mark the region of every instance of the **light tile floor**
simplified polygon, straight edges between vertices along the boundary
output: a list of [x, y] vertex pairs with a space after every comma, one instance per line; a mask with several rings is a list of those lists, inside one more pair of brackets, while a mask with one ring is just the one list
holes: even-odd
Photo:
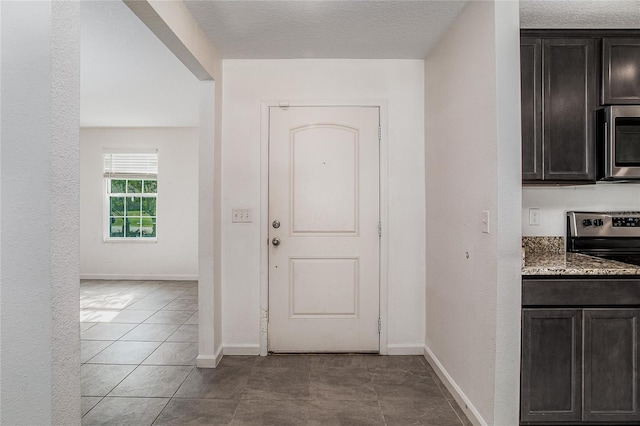
[[197, 354], [197, 286], [195, 282], [133, 281], [90, 281], [81, 282], [81, 384], [83, 425], [435, 425], [445, 426], [470, 424], [456, 403], [422, 356], [336, 355], [283, 355], [264, 357], [225, 356], [217, 369], [198, 369], [194, 367]]

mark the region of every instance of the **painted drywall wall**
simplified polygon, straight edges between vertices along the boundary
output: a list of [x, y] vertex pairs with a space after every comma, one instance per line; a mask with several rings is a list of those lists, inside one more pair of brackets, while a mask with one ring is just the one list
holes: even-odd
[[[152, 127], [156, 126], [171, 127], [198, 127], [198, 80], [144, 23], [121, 1], [89, 1], [81, 3], [82, 28], [81, 39], [81, 127]], [[135, 1], [137, 7], [143, 7], [147, 2]], [[181, 4], [181, 2], [166, 2], [170, 4]]]
[[80, 12], [78, 2], [52, 2], [53, 22], [53, 42], [51, 66], [52, 80], [52, 121], [50, 206], [51, 269], [53, 318], [52, 323], [52, 378], [53, 382], [52, 411], [52, 424], [77, 424], [79, 404], [77, 396], [80, 389], [80, 371], [78, 360], [80, 353], [79, 330], [79, 242], [80, 226], [79, 195], [70, 196], [70, 193], [79, 194], [80, 183], [79, 168], [80, 149], [79, 145], [80, 77]]
[[198, 367], [215, 367], [222, 354], [222, 344], [221, 223], [221, 176], [222, 160], [221, 156], [222, 134], [222, 59], [183, 3], [148, 0], [146, 1], [125, 1], [125, 3], [140, 19], [191, 72], [201, 81], [198, 90], [200, 96], [199, 117], [199, 145], [198, 160], [199, 164], [198, 221], [198, 264], [199, 320], [200, 325]]
[[[426, 255], [426, 353], [470, 417], [478, 424], [517, 424], [518, 415], [519, 291], [520, 283], [518, 254], [520, 241], [519, 205], [520, 199], [519, 63], [518, 11], [516, 2], [470, 2], [425, 61]], [[489, 212], [489, 233], [483, 233], [482, 211]], [[497, 361], [505, 362], [505, 371], [498, 372]]]
[[520, 74], [520, 46], [519, 3], [497, 1], [494, 8], [495, 24], [496, 72], [497, 147], [498, 217], [497, 225], [498, 239], [498, 268], [497, 273], [495, 363], [494, 424], [517, 424], [519, 417], [521, 314], [521, 218], [516, 213], [522, 202], [522, 195], [520, 179], [521, 171]]
[[0, 271], [1, 350], [0, 383], [0, 423], [13, 425], [80, 424], [80, 396], [78, 261], [78, 199], [79, 185], [78, 165], [80, 20], [78, 2], [1, 2], [1, 89], [2, 93], [0, 187], [1, 202]]
[[[214, 78], [216, 78], [213, 89], [215, 90], [214, 101], [214, 140], [213, 159], [214, 175], [212, 184], [214, 196], [214, 211], [208, 214], [213, 220], [214, 257], [213, 268], [213, 285], [214, 289], [213, 300], [213, 311], [214, 335], [212, 340], [214, 353], [216, 360], [221, 359], [223, 347], [223, 311], [222, 264], [223, 248], [222, 244], [223, 238], [223, 207], [222, 203], [223, 173], [222, 141], [223, 119], [223, 72], [222, 61], [216, 57]], [[201, 303], [199, 310], [207, 306]], [[200, 318], [204, 317], [201, 312]]]
[[[223, 344], [227, 353], [258, 353], [260, 324], [260, 283], [261, 275], [260, 252], [261, 152], [261, 100], [320, 101], [347, 101], [384, 100], [388, 101], [388, 122], [381, 123], [388, 138], [389, 222], [385, 228], [389, 232], [388, 299], [388, 342], [390, 351], [416, 353], [424, 344], [424, 194], [423, 61], [409, 60], [225, 60], [224, 64], [223, 171], [223, 290], [224, 300], [223, 323]], [[253, 222], [248, 224], [231, 224], [232, 208], [249, 208], [253, 215]]]
[[[81, 179], [80, 192], [81, 208], [80, 212], [81, 238], [80, 272], [82, 278], [179, 279], [197, 279], [198, 273], [198, 128], [82, 128], [80, 134], [80, 173]], [[157, 242], [105, 242], [103, 236], [105, 217], [104, 211], [105, 205], [102, 154], [106, 150], [124, 149], [158, 149], [158, 163]]]
[[199, 300], [199, 354], [197, 360], [197, 367], [211, 368], [216, 366], [222, 356], [222, 338], [221, 245], [221, 176], [222, 172], [221, 145], [221, 104], [222, 100], [221, 83], [210, 81], [201, 81], [200, 86], [201, 93], [198, 162], [199, 160], [198, 241]]
[[[593, 211], [640, 211], [640, 184], [623, 184], [599, 183], [594, 185], [559, 187], [525, 187], [522, 191], [522, 234], [526, 236], [564, 236], [566, 232], [566, 212], [574, 210]], [[530, 225], [529, 216], [530, 208], [538, 208], [540, 213], [540, 225]]]

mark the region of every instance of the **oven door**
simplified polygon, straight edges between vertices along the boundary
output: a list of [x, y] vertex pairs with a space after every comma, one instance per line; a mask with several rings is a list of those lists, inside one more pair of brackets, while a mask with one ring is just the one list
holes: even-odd
[[612, 260], [636, 266], [640, 266], [640, 254], [634, 254], [626, 253], [628, 254], [620, 253], [615, 254], [609, 253], [607, 254], [600, 254], [598, 257], [610, 260]]
[[605, 135], [605, 151], [606, 155], [605, 172], [606, 177], [610, 179], [640, 179], [640, 105], [638, 106], [610, 106], [605, 109], [606, 118], [604, 131]]
[[579, 238], [569, 237], [567, 247], [567, 251], [583, 254], [640, 266], [640, 237], [633, 237], [623, 238], [619, 237], [597, 238]]

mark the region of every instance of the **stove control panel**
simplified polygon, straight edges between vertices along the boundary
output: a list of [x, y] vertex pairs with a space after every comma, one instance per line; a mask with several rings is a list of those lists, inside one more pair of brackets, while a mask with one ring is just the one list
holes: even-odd
[[582, 212], [575, 211], [571, 212], [567, 212], [567, 237], [572, 238], [588, 237], [602, 238], [615, 237], [640, 238], [640, 212], [621, 211], [613, 212]]
[[583, 219], [582, 224], [585, 227], [593, 226], [595, 227], [599, 227], [604, 225], [604, 223], [603, 219]]
[[612, 217], [612, 226], [615, 227], [640, 227], [640, 217]]

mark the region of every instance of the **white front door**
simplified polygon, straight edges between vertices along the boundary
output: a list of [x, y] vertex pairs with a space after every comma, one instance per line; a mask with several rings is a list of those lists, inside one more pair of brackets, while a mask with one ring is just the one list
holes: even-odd
[[379, 109], [371, 107], [271, 107], [270, 111], [269, 168], [269, 312], [268, 349], [274, 352], [379, 352], [379, 344]]

